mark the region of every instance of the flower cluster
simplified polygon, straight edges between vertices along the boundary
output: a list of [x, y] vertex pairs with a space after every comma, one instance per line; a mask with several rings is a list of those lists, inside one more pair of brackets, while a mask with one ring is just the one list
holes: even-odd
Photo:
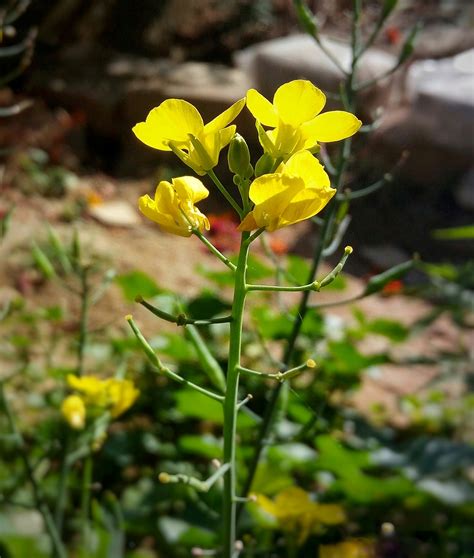
[[[239, 142], [239, 149], [230, 150], [229, 166], [234, 173], [234, 181], [239, 187], [243, 203], [239, 229], [243, 232], [261, 228], [272, 231], [312, 217], [323, 209], [335, 193], [327, 173], [313, 154], [318, 151], [320, 142], [331, 142], [348, 138], [357, 132], [362, 123], [352, 114], [344, 111], [330, 111], [320, 114], [327, 100], [322, 91], [306, 80], [295, 80], [278, 87], [272, 103], [255, 90], [250, 88], [245, 98], [238, 101], [206, 125], [196, 108], [184, 100], [168, 99], [150, 112], [145, 122], [138, 123], [133, 130], [138, 139], [147, 145], [156, 149], [173, 152], [200, 176], [211, 173], [218, 163], [220, 152], [234, 139]], [[209, 192], [199, 179], [185, 176], [158, 183], [154, 200], [147, 195], [140, 197], [139, 206], [142, 213], [170, 233], [186, 236], [209, 229], [209, 221], [194, 205], [208, 196]], [[231, 161], [236, 152], [246, 155], [249, 149], [241, 147], [243, 139], [236, 132], [236, 125], [229, 125], [240, 113], [245, 104], [255, 118], [259, 139], [264, 151], [263, 164], [257, 163], [254, 181], [249, 184], [254, 170], [246, 159], [245, 164]]]
[[68, 385], [77, 392], [65, 398], [61, 406], [61, 412], [65, 419], [72, 428], [80, 430], [84, 428], [86, 421], [86, 414], [89, 409], [93, 412], [100, 411], [98, 412], [109, 411], [112, 418], [116, 418], [125, 412], [135, 401], [139, 395], [139, 391], [130, 380], [112, 378], [104, 380], [92, 375], [79, 377], [71, 374], [67, 378]]

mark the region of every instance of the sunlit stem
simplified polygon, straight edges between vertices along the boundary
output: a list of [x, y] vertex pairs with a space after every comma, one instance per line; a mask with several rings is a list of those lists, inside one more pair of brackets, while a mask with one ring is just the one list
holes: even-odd
[[253, 284], [247, 285], [246, 288], [248, 292], [253, 291], [270, 291], [291, 292], [314, 291], [318, 291], [320, 287], [319, 282], [315, 281], [306, 285], [296, 286], [265, 285]]
[[209, 241], [198, 229], [192, 228], [192, 232], [212, 253], [230, 269], [235, 272], [236, 266]]
[[244, 406], [251, 400], [253, 399], [253, 395], [252, 394], [248, 394], [242, 401], [238, 403], [237, 408], [238, 410]]
[[341, 272], [349, 256], [353, 251], [352, 246], [346, 246], [344, 253], [339, 262], [331, 272], [327, 275], [320, 281], [316, 283], [318, 292], [322, 288], [332, 283]]
[[293, 378], [298, 375], [305, 370], [312, 369], [316, 367], [316, 362], [312, 359], [308, 359], [305, 363], [285, 371], [284, 372], [280, 371], [276, 373], [267, 373], [243, 367], [239, 366], [239, 371], [243, 373], [257, 376], [276, 380], [282, 382], [286, 380]]
[[140, 304], [158, 317], [171, 323], [174, 323], [179, 326], [192, 325], [209, 325], [223, 323], [227, 323], [231, 321], [231, 316], [227, 316], [206, 320], [202, 320], [189, 318], [183, 313], [176, 315], [170, 314], [156, 307], [145, 300], [140, 295], [135, 298], [136, 302]]
[[330, 308], [339, 306], [343, 306], [351, 303], [356, 302], [364, 298], [364, 293], [359, 294], [359, 295], [345, 299], [335, 301], [331, 302], [327, 302], [313, 305], [308, 305], [308, 309], [314, 310], [318, 310], [326, 308]]
[[351, 221], [351, 215], [346, 215], [339, 224], [335, 233], [332, 241], [323, 251], [323, 257], [327, 257], [335, 253], [339, 246], [349, 226]]
[[224, 439], [223, 460], [225, 464], [229, 464], [229, 468], [224, 477], [223, 506], [223, 531], [222, 535], [223, 549], [222, 558], [232, 558], [235, 550], [236, 536], [236, 503], [234, 499], [236, 495], [236, 430], [238, 405], [237, 400], [238, 392], [243, 320], [246, 292], [246, 276], [248, 255], [250, 244], [250, 236], [248, 232], [242, 232], [241, 241], [237, 266], [234, 282], [234, 295], [232, 307], [232, 321], [230, 327], [230, 340], [227, 373], [227, 385], [224, 403], [224, 428], [223, 435]]
[[178, 483], [186, 484], [201, 492], [208, 492], [215, 483], [229, 470], [230, 464], [227, 463], [220, 466], [207, 480], [203, 481], [191, 476], [183, 474], [171, 474], [164, 472], [160, 473], [158, 478], [162, 484]]
[[156, 371], [161, 374], [176, 382], [189, 387], [200, 393], [218, 401], [223, 401], [224, 397], [202, 387], [194, 383], [189, 381], [172, 371], [166, 366], [161, 361], [153, 349], [143, 335], [134, 321], [131, 315], [127, 315], [126, 319], [135, 335], [136, 338], [151, 363]]

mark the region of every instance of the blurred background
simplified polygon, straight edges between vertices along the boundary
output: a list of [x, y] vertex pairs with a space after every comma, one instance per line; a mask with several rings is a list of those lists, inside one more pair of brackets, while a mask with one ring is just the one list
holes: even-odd
[[[130, 129], [166, 98], [184, 98], [197, 106], [206, 123], [254, 87], [269, 99], [280, 84], [293, 79], [309, 79], [327, 94], [327, 109], [340, 108], [341, 72], [300, 27], [292, 0], [0, 0], [0, 384], [5, 386], [32, 456], [38, 460], [37, 478], [45, 481], [44, 497], [54, 506], [66, 429], [58, 414], [67, 373], [74, 371], [82, 301], [58, 247], [61, 242], [76, 259], [79, 243], [84, 265], [94, 264], [92, 284], [104, 297], [90, 308], [85, 372], [111, 374], [128, 369], [144, 394], [130, 412], [112, 426], [95, 465], [97, 539], [104, 542], [93, 557], [168, 558], [189, 556], [191, 546], [213, 546], [216, 499], [200, 504], [189, 490], [157, 486], [155, 473], [165, 467], [205, 476], [209, 460], [219, 453], [220, 423], [212, 409], [153, 376], [123, 327], [123, 316], [131, 311], [165, 357], [197, 377], [196, 350], [170, 324], [164, 325], [132, 301], [138, 293], [172, 306], [170, 289], [178, 290], [191, 315], [210, 317], [228, 308], [228, 279], [196, 240], [170, 236], [138, 215], [137, 197], [153, 193], [158, 181], [190, 172], [175, 157], [143, 146]], [[373, 186], [373, 195], [353, 200], [343, 242], [355, 250], [333, 290], [320, 294], [323, 304], [358, 295], [371, 277], [418, 254], [422, 263], [369, 300], [315, 314], [303, 335], [299, 355], [309, 357], [315, 347], [323, 368], [317, 382], [297, 384], [288, 402], [288, 419], [275, 435], [279, 445], [266, 457], [254, 488], [273, 498], [293, 483], [332, 501], [334, 495], [348, 508], [350, 521], [332, 530], [319, 527], [318, 538], [305, 539], [291, 557], [317, 556], [317, 543], [332, 546], [362, 538], [370, 541], [366, 549], [347, 546], [344, 554], [319, 553], [320, 558], [471, 557], [473, 553], [474, 281], [474, 4], [468, 0], [401, 0], [360, 62], [358, 80], [375, 82], [356, 97], [357, 114], [365, 127], [355, 138], [343, 188], [355, 192]], [[14, 445], [0, 446], [0, 555], [23, 558], [32, 543], [39, 557], [51, 556], [39, 518], [13, 502], [30, 497]], [[272, 277], [271, 267], [277, 259], [293, 277], [303, 278], [318, 235], [318, 223], [307, 222], [273, 233], [250, 267], [257, 279]], [[350, 62], [351, 0], [311, 0], [306, 4], [316, 17], [320, 39], [344, 69]], [[278, 300], [264, 299], [252, 309], [250, 323], [258, 333], [245, 339], [247, 358], [268, 368], [267, 349], [275, 350], [288, 333]], [[285, 541], [255, 510], [244, 520], [248, 553], [241, 556], [290, 556]], [[239, 243], [235, 219], [216, 191], [200, 207], [211, 219], [210, 239], [224, 252], [232, 255]], [[80, 461], [75, 466], [64, 537], [76, 551], [74, 512], [79, 506]], [[253, 118], [245, 108], [235, 123], [250, 145], [253, 163], [261, 154]], [[384, 1], [364, 0], [360, 26], [366, 39], [377, 24]], [[212, 329], [205, 334], [220, 363], [225, 366], [225, 333]], [[124, 513], [126, 528], [119, 529], [110, 507], [101, 497], [113, 491]], [[263, 413], [267, 388], [251, 384], [254, 413]], [[408, 36], [419, 27], [410, 56], [398, 67]], [[216, 174], [232, 184], [223, 154]], [[243, 441], [252, 447], [253, 433], [244, 429]], [[335, 156], [338, 146], [326, 146], [323, 155]], [[336, 463], [351, 463], [346, 477]], [[0, 426], [7, 433], [8, 421], [0, 414]]]

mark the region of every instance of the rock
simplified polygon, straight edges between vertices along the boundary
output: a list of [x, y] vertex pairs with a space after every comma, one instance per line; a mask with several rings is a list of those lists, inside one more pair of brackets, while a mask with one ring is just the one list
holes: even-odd
[[410, 255], [397, 246], [385, 244], [383, 245], [368, 245], [360, 247], [360, 255], [364, 258], [377, 270], [384, 270], [396, 265], [397, 265], [410, 259]]
[[445, 185], [452, 181], [455, 177], [467, 172], [472, 164], [471, 159], [474, 146], [474, 49], [449, 58], [438, 60], [433, 59], [414, 62], [408, 69], [406, 84], [406, 104], [388, 111], [384, 116], [380, 126], [371, 137], [371, 144], [378, 152], [392, 157], [404, 150], [417, 155], [409, 158], [404, 164], [400, 176], [418, 184], [431, 187]]
[[438, 60], [429, 59], [413, 63], [409, 70], [407, 78], [407, 94], [412, 103], [412, 112], [416, 117], [420, 131], [426, 140], [435, 145], [470, 155], [474, 146], [474, 48], [454, 57]]
[[416, 41], [414, 54], [418, 59], [431, 58], [442, 58], [452, 56], [474, 47], [474, 36], [471, 29], [466, 25], [465, 26], [455, 25], [451, 23], [437, 23], [426, 26], [420, 34]]
[[[290, 36], [261, 43], [238, 52], [235, 56], [236, 64], [250, 75], [256, 86], [264, 95], [271, 97], [278, 86], [287, 81], [300, 78], [308, 79], [324, 90], [333, 93], [338, 93], [343, 74], [327, 56], [323, 53], [312, 38], [304, 34], [296, 34]], [[392, 68], [396, 63], [396, 59], [393, 55], [372, 47], [362, 58], [360, 64], [359, 79], [363, 81], [374, 78]], [[345, 70], [349, 70], [351, 59], [351, 50], [348, 44], [324, 37], [321, 41], [331, 52]], [[388, 79], [381, 83], [366, 94], [365, 100], [369, 102], [369, 106], [364, 109], [368, 112], [379, 105], [385, 97]]]
[[89, 214], [104, 225], [115, 227], [133, 227], [139, 225], [141, 221], [139, 215], [138, 210], [133, 207], [127, 202], [119, 200], [115, 200], [94, 205], [89, 208]]

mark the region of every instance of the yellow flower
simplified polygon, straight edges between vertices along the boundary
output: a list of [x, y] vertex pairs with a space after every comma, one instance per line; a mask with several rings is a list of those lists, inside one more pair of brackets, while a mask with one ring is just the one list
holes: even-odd
[[210, 228], [208, 219], [193, 205], [207, 197], [209, 192], [198, 178], [185, 176], [172, 179], [172, 183], [162, 180], [157, 187], [154, 200], [147, 195], [140, 197], [139, 202], [139, 209], [149, 219], [157, 223], [165, 230], [173, 234], [187, 237], [192, 234], [192, 227], [201, 230]]
[[83, 399], [76, 395], [70, 395], [64, 399], [61, 405], [61, 412], [63, 416], [71, 427], [78, 430], [83, 429], [85, 425], [86, 411], [85, 405]]
[[115, 418], [122, 414], [133, 405], [139, 394], [139, 390], [135, 388], [134, 383], [128, 380], [111, 379], [107, 381], [106, 389], [110, 406], [111, 404], [111, 414], [113, 418]]
[[272, 231], [312, 217], [323, 209], [336, 192], [330, 185], [329, 177], [318, 160], [307, 151], [298, 151], [287, 162], [280, 164], [275, 173], [263, 175], [254, 180], [250, 187], [249, 196], [256, 207], [246, 216], [238, 228], [246, 232], [260, 227]]
[[300, 488], [296, 487], [289, 487], [280, 492], [273, 501], [262, 495], [257, 495], [257, 504], [265, 511], [276, 518], [281, 528], [286, 531], [294, 533], [298, 535], [298, 543], [301, 544], [306, 540], [310, 533], [319, 529], [321, 525], [335, 525], [344, 522], [346, 518], [345, 513], [342, 507], [336, 504], [321, 504], [314, 502], [310, 499], [309, 494]]
[[85, 400], [88, 405], [105, 406], [107, 405], [107, 398], [104, 386], [104, 381], [95, 376], [89, 375], [80, 377], [70, 374], [67, 377], [67, 382], [69, 386], [83, 395]]
[[[183, 162], [189, 166], [199, 175], [203, 175], [217, 165], [220, 152], [230, 141], [235, 133], [236, 125], [228, 126], [240, 112], [245, 104], [245, 99], [241, 99], [215, 118], [205, 125], [199, 112], [194, 106], [185, 100], [177, 99], [168, 99], [150, 111], [145, 122], [140, 122], [134, 126], [133, 131], [138, 139], [150, 147], [160, 150], [168, 151], [173, 150], [178, 154]], [[197, 151], [193, 142], [194, 137], [203, 147]]]
[[[83, 405], [98, 407], [109, 410], [114, 419], [126, 411], [136, 400], [140, 392], [130, 380], [118, 379], [113, 378], [104, 380], [92, 375], [79, 377], [72, 375], [68, 375], [67, 380], [69, 386], [82, 394], [82, 399], [76, 395], [71, 396], [65, 400], [72, 398], [76, 398], [80, 400]], [[85, 406], [84, 408], [84, 417], [85, 415]]]
[[[247, 93], [247, 106], [252, 114], [256, 118], [260, 141], [264, 150], [275, 158], [281, 157], [285, 158], [302, 149], [314, 150], [320, 142], [332, 142], [347, 138], [356, 133], [361, 125], [361, 121], [352, 114], [345, 111], [331, 111], [320, 114], [326, 102], [326, 98], [323, 92], [307, 80], [295, 80], [282, 85], [278, 88], [273, 98], [273, 104], [254, 89], [250, 89]], [[264, 131], [261, 125], [273, 128], [269, 131]]]
[[319, 558], [375, 558], [376, 555], [373, 541], [361, 539], [357, 540], [350, 540], [334, 545], [322, 545], [319, 550]]

